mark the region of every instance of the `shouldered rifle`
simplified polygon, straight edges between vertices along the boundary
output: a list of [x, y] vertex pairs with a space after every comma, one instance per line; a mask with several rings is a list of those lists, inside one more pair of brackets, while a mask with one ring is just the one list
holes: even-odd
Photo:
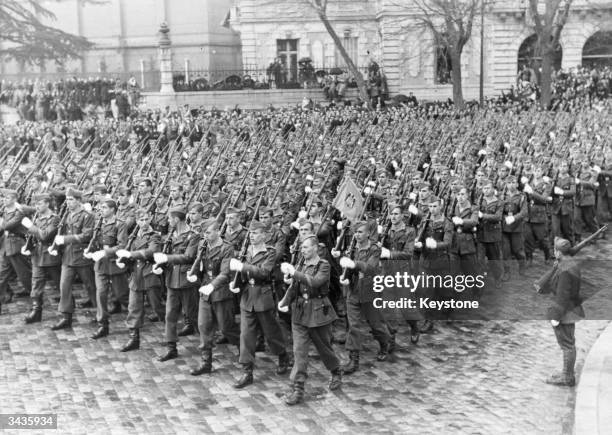
[[[171, 253], [173, 241], [173, 236], [176, 230], [174, 225], [169, 231], [165, 241], [164, 242], [162, 250], [162, 253], [167, 254]], [[163, 268], [161, 264], [154, 263], [152, 267], [152, 272], [157, 275], [161, 275], [163, 272]]]
[[87, 247], [84, 251], [83, 255], [87, 258], [89, 258], [89, 255], [99, 248], [98, 237], [99, 237], [103, 222], [103, 218], [104, 217], [100, 216], [93, 231], [92, 236]]
[[[139, 225], [135, 225], [134, 229], [133, 229], [129, 235], [126, 243], [125, 250], [130, 251], [135, 240], [138, 234], [140, 227]], [[125, 258], [121, 257], [121, 258], [118, 257], [115, 261], [116, 265], [121, 269], [123, 269], [127, 266], [124, 262]]]

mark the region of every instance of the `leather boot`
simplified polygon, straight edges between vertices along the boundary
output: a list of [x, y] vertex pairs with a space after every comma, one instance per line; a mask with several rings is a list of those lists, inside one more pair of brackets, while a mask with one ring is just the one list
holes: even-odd
[[121, 350], [121, 352], [125, 352], [139, 349], [140, 342], [139, 329], [137, 328], [133, 328], [135, 329], [130, 329], [130, 335], [129, 333], [130, 338], [129, 340], [124, 346]]
[[339, 367], [331, 372], [332, 376], [330, 381], [329, 384], [329, 390], [334, 390], [339, 389], [342, 385], [342, 371], [340, 367]]
[[195, 333], [195, 329], [193, 325], [191, 324], [185, 324], [185, 326], [178, 332], [178, 336], [181, 337], [192, 335]]
[[386, 342], [379, 342], [380, 348], [376, 358], [379, 361], [386, 361], [388, 357], [389, 351], [389, 344]]
[[253, 383], [253, 365], [251, 364], [244, 364], [243, 367], [243, 374], [239, 380], [233, 385], [234, 388], [239, 389], [243, 388]]
[[32, 300], [32, 308], [30, 313], [26, 316], [24, 320], [26, 324], [29, 324], [37, 322], [41, 322], [42, 318], [42, 305], [41, 300], [37, 298]]
[[163, 362], [173, 359], [174, 359], [178, 357], [177, 344], [176, 342], [168, 342], [167, 345], [167, 350], [166, 354], [163, 355], [158, 358], [158, 361]]
[[90, 337], [93, 339], [97, 339], [105, 337], [109, 335], [109, 328], [108, 324], [104, 324], [99, 326], [95, 333]]
[[554, 374], [548, 378], [545, 382], [552, 385], [561, 386], [566, 386], [571, 387], [575, 386], [575, 379], [574, 368], [576, 356], [576, 350], [563, 350], [563, 371], [560, 373]]
[[304, 381], [299, 381], [295, 380], [293, 384], [293, 391], [284, 396], [284, 400], [287, 405], [292, 406], [302, 402], [304, 395]]
[[202, 360], [200, 365], [194, 369], [189, 373], [193, 376], [198, 376], [207, 373], [211, 373], [212, 369], [212, 349], [207, 349], [202, 352]]
[[289, 355], [285, 350], [283, 353], [279, 354], [278, 359], [278, 365], [276, 373], [279, 375], [282, 375], [286, 373], [292, 365], [291, 360]]
[[70, 313], [63, 313], [61, 319], [55, 324], [51, 327], [51, 330], [58, 330], [70, 328], [72, 325], [72, 314]]
[[343, 366], [342, 365], [342, 370], [343, 374], [348, 375], [346, 374], [351, 374], [358, 370], [359, 366], [359, 351], [355, 351], [353, 350], [349, 352], [349, 359], [348, 363]]

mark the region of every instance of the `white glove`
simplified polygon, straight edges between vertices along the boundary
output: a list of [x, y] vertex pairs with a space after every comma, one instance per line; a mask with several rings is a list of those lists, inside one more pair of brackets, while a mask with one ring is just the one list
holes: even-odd
[[596, 164], [594, 167], [593, 165], [593, 170], [598, 174], [603, 170], [598, 166]]
[[382, 247], [381, 249], [381, 253], [380, 258], [383, 259], [390, 259], [391, 253], [389, 249]]
[[424, 163], [422, 167], [424, 168], [422, 169], [427, 169], [430, 165], [428, 163]]
[[575, 183], [578, 184], [580, 184], [581, 180], [577, 177], [575, 179]]
[[411, 204], [408, 208], [408, 212], [413, 215], [417, 215], [419, 214], [419, 210], [415, 205]]
[[282, 262], [284, 263], [281, 263], [280, 268], [283, 274], [286, 275], [290, 275], [292, 276], [295, 272], [295, 267], [291, 264], [286, 262]]
[[533, 191], [532, 187], [527, 184], [525, 184], [523, 191], [524, 193], [528, 194], [532, 194], [533, 192]]
[[33, 222], [27, 217], [24, 217], [21, 221], [22, 227], [23, 225], [26, 229], [30, 229], [33, 225]]
[[295, 221], [290, 224], [291, 227], [297, 230], [299, 230], [300, 226], [301, 225], [297, 222], [299, 221]]
[[514, 216], [507, 216], [505, 219], [506, 224], [509, 225], [513, 224], [515, 221], [515, 220]]
[[454, 225], [460, 226], [458, 225], [463, 225], [463, 219], [459, 217], [455, 216], [452, 219]]
[[193, 275], [188, 272], [187, 271], [186, 279], [191, 283], [192, 283], [196, 282], [198, 278], [197, 275]]
[[339, 258], [341, 256], [341, 252], [337, 250], [333, 249], [331, 251], [331, 255], [335, 258]]
[[365, 188], [363, 192], [366, 195], [370, 195], [372, 193], [372, 189], [368, 186], [366, 187]]
[[101, 251], [97, 251], [90, 255], [90, 257], [93, 261], [97, 262], [101, 260], [102, 258], [106, 257], [106, 254], [104, 250], [99, 250]]
[[415, 201], [417, 198], [417, 194], [414, 192], [410, 192], [409, 194], [409, 198], [411, 201]]
[[482, 219], [484, 215], [483, 214], [480, 210], [478, 213], [478, 217], [481, 219]]
[[554, 199], [550, 196], [549, 196], [546, 198], [547, 202], [551, 203], [553, 200]]
[[116, 252], [116, 256], [119, 258], [131, 258], [132, 255], [130, 251], [128, 251], [125, 249], [120, 249]]
[[308, 215], [307, 211], [303, 210], [300, 210], [298, 213], [298, 219], [306, 219]]
[[395, 172], [395, 176], [396, 178], [400, 178], [402, 174], [402, 172], [398, 170], [396, 171]]
[[64, 236], [60, 235], [56, 235], [54, 239], [54, 243], [57, 245], [63, 245], [65, 241], [64, 238]]
[[289, 312], [289, 308], [284, 302], [284, 300], [280, 300], [278, 304], [278, 311], [285, 313]]
[[167, 263], [168, 259], [168, 257], [166, 254], [162, 253], [154, 253], [153, 255], [154, 261], [155, 263], [160, 264]]
[[208, 296], [213, 292], [214, 288], [212, 284], [208, 284], [199, 288], [199, 293], [203, 295]]
[[31, 252], [28, 250], [26, 250], [26, 246], [24, 246], [26, 245], [22, 246], [21, 250], [21, 254], [27, 256], [31, 255]]
[[91, 213], [93, 209], [90, 203], [88, 202], [83, 204], [83, 208], [89, 213]]
[[513, 166], [512, 164], [513, 163], [509, 161], [505, 161], [504, 164], [507, 168], [511, 170]]
[[311, 187], [309, 186], [305, 186], [305, 193], [307, 193], [307, 194], [312, 192], [313, 191]]
[[416, 241], [414, 245], [416, 249], [421, 249], [423, 246], [422, 242], [418, 241]]
[[595, 182], [594, 185], [595, 187], [599, 187], [599, 183], [597, 182]]
[[426, 247], [430, 249], [435, 249], [437, 246], [437, 242], [432, 238], [427, 238], [425, 244], [426, 242]]
[[554, 193], [558, 195], [562, 195], [564, 194], [564, 190], [561, 188], [556, 186], [554, 189]]
[[240, 272], [243, 270], [243, 263], [236, 259], [232, 258], [229, 265], [231, 271], [235, 271]]
[[350, 283], [349, 279], [340, 279], [339, 282], [342, 286], [348, 286]]
[[480, 156], [488, 154], [486, 153], [488, 152], [484, 149], [480, 149], [482, 150], [479, 150], [478, 155]]
[[234, 283], [230, 281], [229, 288], [231, 292], [236, 294], [240, 292], [240, 288], [234, 287]]
[[383, 226], [381, 225], [379, 225], [377, 226], [378, 234], [382, 234], [384, 230]]
[[555, 320], [551, 320], [550, 322], [553, 327], [557, 327], [560, 323], [559, 321]]
[[337, 225], [337, 230], [342, 230], [343, 225], [342, 222], [343, 221], [338, 221], [336, 227]]
[[340, 266], [343, 268], [355, 269], [355, 262], [349, 258], [347, 257], [342, 257], [340, 260]]
[[527, 182], [528, 184], [529, 179], [525, 176], [522, 176], [520, 182], [521, 180], [521, 182], [524, 186]]
[[542, 178], [546, 183], [550, 183], [551, 180], [550, 177], [546, 176], [543, 176]]

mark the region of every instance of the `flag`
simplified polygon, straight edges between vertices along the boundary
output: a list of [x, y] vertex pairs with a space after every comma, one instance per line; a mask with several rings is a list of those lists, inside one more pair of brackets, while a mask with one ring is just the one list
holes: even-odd
[[361, 216], [364, 209], [364, 201], [360, 190], [350, 177], [348, 176], [338, 189], [337, 194], [333, 202], [333, 206], [341, 212], [345, 216], [346, 216], [351, 223], [355, 223]]

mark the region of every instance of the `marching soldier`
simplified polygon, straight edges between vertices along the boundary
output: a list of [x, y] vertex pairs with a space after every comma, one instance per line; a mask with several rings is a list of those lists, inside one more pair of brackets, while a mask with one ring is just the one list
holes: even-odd
[[531, 184], [526, 184], [523, 192], [527, 195], [526, 200], [528, 207], [528, 220], [525, 226], [525, 244], [526, 258], [531, 266], [533, 259], [533, 253], [536, 248], [540, 248], [544, 254], [546, 263], [551, 259], [549, 244], [548, 231], [548, 219], [547, 214], [548, 204], [552, 203], [551, 186], [543, 177], [544, 172], [541, 166], [537, 166], [534, 171], [534, 177]]
[[[577, 193], [576, 197], [579, 219], [582, 223], [585, 230], [591, 233], [597, 231], [598, 227], [595, 221], [595, 201], [599, 184], [589, 168], [584, 168], [575, 181]], [[581, 241], [581, 231], [576, 231], [577, 241]]]
[[57, 233], [59, 218], [50, 208], [52, 200], [49, 194], [37, 194], [32, 196], [32, 200], [36, 208], [36, 217], [33, 221], [25, 216], [20, 223], [28, 230], [28, 237], [35, 237], [34, 248], [26, 252], [25, 248], [30, 246], [24, 245], [21, 252], [25, 255], [31, 255], [32, 263], [32, 309], [25, 319], [25, 323], [29, 324], [41, 321], [42, 315], [44, 288], [46, 283], [50, 282], [53, 288], [59, 290], [61, 270], [61, 258], [57, 256], [50, 256], [48, 249]]
[[154, 260], [157, 265], [168, 264], [166, 271], [166, 286], [167, 290], [166, 311], [165, 339], [167, 343], [167, 352], [158, 359], [161, 363], [178, 357], [177, 345], [178, 339], [177, 321], [181, 311], [181, 306], [191, 307], [188, 313], [192, 325], [197, 321], [197, 315], [194, 311], [197, 306], [197, 286], [187, 280], [186, 273], [195, 259], [200, 235], [193, 232], [186, 222], [186, 212], [183, 206], [169, 208], [169, 226], [175, 230], [169, 233], [172, 243], [172, 253], [168, 254], [161, 252], [154, 253]]
[[274, 248], [265, 244], [268, 235], [265, 227], [261, 222], [253, 221], [249, 230], [249, 238], [250, 242], [244, 263], [234, 257], [230, 261], [230, 270], [237, 272], [238, 279], [237, 286], [230, 282], [230, 290], [236, 292], [237, 288], [243, 289], [240, 304], [241, 321], [240, 326], [240, 354], [239, 361], [243, 368], [243, 376], [234, 384], [234, 388], [243, 388], [253, 383], [253, 371], [255, 356], [257, 332], [257, 324], [261, 325], [265, 337], [273, 354], [278, 355], [278, 363], [277, 374], [281, 375], [286, 373], [290, 364], [289, 356], [286, 351], [284, 338], [275, 314], [276, 305], [274, 301], [273, 290], [271, 275], [277, 258]]
[[502, 239], [501, 222], [503, 210], [503, 202], [496, 197], [492, 182], [490, 180], [483, 183], [483, 193], [481, 196], [478, 211], [479, 222], [477, 234], [478, 244], [480, 250], [479, 257], [483, 262], [486, 257], [489, 263], [489, 268], [494, 278], [496, 288], [501, 288], [501, 280], [503, 268], [500, 263], [501, 259], [501, 247]]
[[504, 203], [502, 227], [502, 242], [504, 266], [504, 276], [502, 279], [506, 281], [510, 279], [510, 266], [509, 262], [512, 256], [518, 260], [519, 274], [524, 276], [525, 262], [524, 243], [523, 232], [524, 234], [523, 224], [528, 215], [527, 205], [524, 194], [517, 190], [518, 185], [515, 175], [507, 175], [504, 194]]
[[234, 308], [233, 295], [229, 288], [230, 274], [229, 263], [234, 254], [233, 246], [221, 239], [219, 223], [213, 218], [202, 223], [204, 238], [200, 243], [199, 249], [204, 251], [200, 264], [195, 264], [196, 270], [202, 270], [202, 276], [199, 289], [200, 297], [198, 319], [202, 356], [202, 364], [190, 372], [194, 376], [212, 372], [212, 353], [214, 334], [214, 326], [217, 325], [224, 338], [231, 344], [240, 347], [240, 330], [234, 319]]
[[144, 302], [145, 292], [146, 292], [155, 315], [159, 318], [164, 318], [163, 307], [161, 303], [161, 281], [159, 276], [153, 273], [152, 269], [153, 259], [153, 254], [161, 250], [161, 235], [151, 228], [152, 214], [145, 209], [140, 209], [137, 213], [137, 232], [129, 251], [125, 249], [120, 249], [115, 253], [119, 259], [130, 259], [132, 263], [132, 273], [130, 279], [130, 290], [128, 312], [126, 324], [129, 329], [130, 339], [120, 351], [124, 352], [139, 349], [140, 343], [140, 330], [143, 326], [145, 313]]
[[573, 219], [574, 207], [574, 199], [576, 192], [575, 179], [569, 175], [569, 165], [566, 161], [562, 161], [559, 165], [559, 171], [553, 187], [553, 201], [551, 206], [552, 222], [552, 227], [553, 237], [562, 237], [568, 239], [573, 245], [574, 241]]
[[89, 306], [95, 306], [96, 296], [96, 288], [92, 261], [82, 256], [92, 236], [94, 227], [94, 217], [84, 209], [81, 203], [83, 193], [73, 188], [67, 188], [66, 195], [67, 213], [65, 225], [59, 228], [54, 240], [54, 246], [63, 246], [60, 286], [60, 299], [58, 310], [62, 317], [51, 329], [56, 330], [70, 328], [72, 324], [72, 316], [74, 309], [74, 298], [72, 292], [72, 287], [77, 274], [87, 290]]
[[318, 256], [318, 241], [315, 236], [311, 236], [302, 241], [301, 250], [303, 261], [297, 269], [289, 263], [281, 263], [281, 269], [286, 277], [285, 283], [289, 286], [287, 293], [278, 304], [279, 310], [287, 312], [290, 305], [295, 359], [290, 378], [293, 382], [293, 391], [285, 397], [285, 402], [289, 405], [295, 405], [303, 400], [305, 382], [307, 377], [308, 355], [311, 341], [314, 344], [326, 368], [330, 371], [332, 376], [329, 385], [330, 390], [341, 388], [341, 373], [340, 362], [332, 347], [331, 340], [331, 323], [337, 318], [331, 303], [328, 297], [330, 276], [330, 266], [328, 262]]
[[453, 235], [449, 251], [450, 255], [451, 269], [454, 275], [461, 274], [465, 276], [476, 276], [478, 272], [477, 245], [476, 236], [476, 232], [478, 224], [478, 209], [470, 203], [468, 190], [464, 187], [460, 187], [457, 194], [457, 203], [454, 210], [451, 211], [452, 221], [454, 228]]

